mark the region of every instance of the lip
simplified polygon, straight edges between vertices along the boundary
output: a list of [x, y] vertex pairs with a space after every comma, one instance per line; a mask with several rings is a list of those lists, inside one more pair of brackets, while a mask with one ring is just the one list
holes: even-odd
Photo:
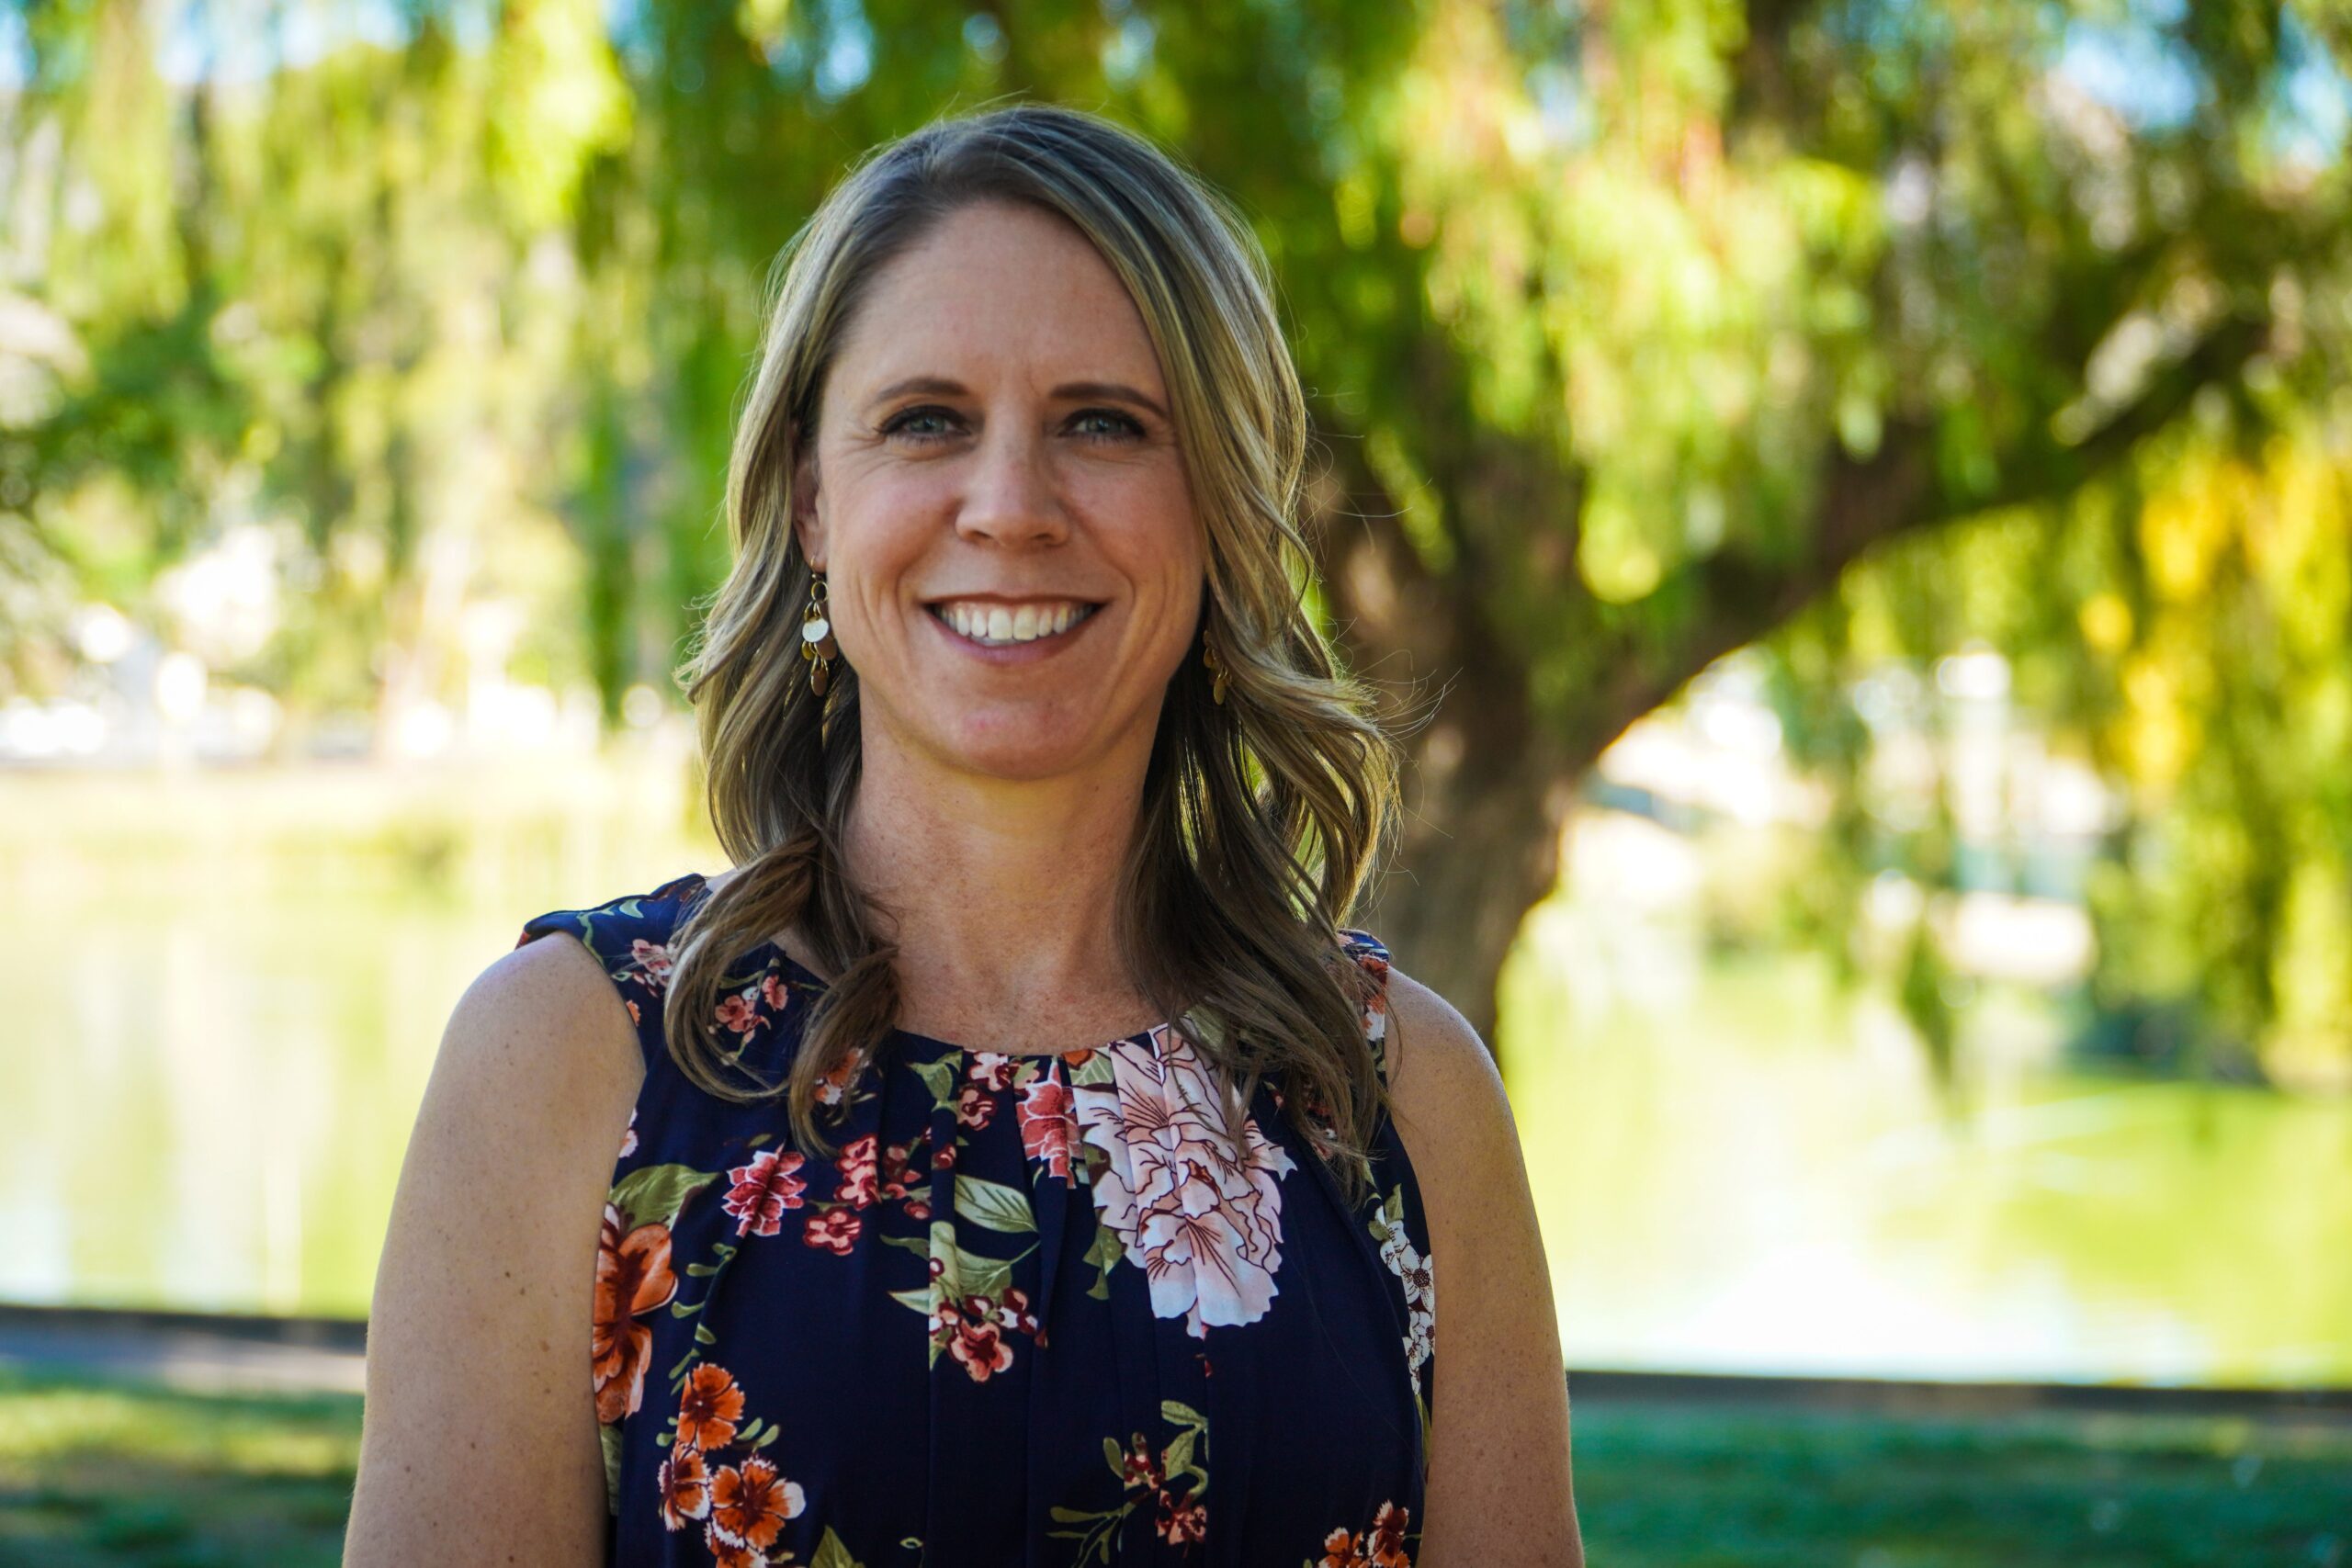
[[966, 656], [992, 665], [1023, 665], [1051, 658], [1071, 647], [1099, 620], [1107, 605], [1106, 602], [1077, 600], [1094, 608], [1065, 631], [1023, 643], [986, 648], [957, 632], [936, 613], [933, 605], [957, 601], [986, 601], [1012, 604], [1038, 602], [1033, 597], [984, 593], [950, 595], [920, 604], [919, 613], [953, 649]]

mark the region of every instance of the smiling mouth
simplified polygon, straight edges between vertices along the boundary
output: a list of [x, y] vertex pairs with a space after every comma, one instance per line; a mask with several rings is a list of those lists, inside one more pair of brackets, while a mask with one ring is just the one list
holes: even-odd
[[980, 648], [1008, 648], [1043, 641], [1065, 634], [1081, 624], [1102, 607], [1100, 604], [1071, 600], [1030, 602], [1015, 605], [996, 602], [947, 600], [925, 604], [924, 609], [949, 629]]

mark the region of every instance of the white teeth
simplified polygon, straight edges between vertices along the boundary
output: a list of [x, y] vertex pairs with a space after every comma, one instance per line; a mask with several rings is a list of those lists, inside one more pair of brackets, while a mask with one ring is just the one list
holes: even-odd
[[1092, 607], [1068, 602], [1050, 606], [1026, 603], [1010, 610], [1006, 606], [951, 602], [935, 607], [937, 615], [956, 632], [984, 646], [1009, 646], [1060, 634], [1085, 618]]

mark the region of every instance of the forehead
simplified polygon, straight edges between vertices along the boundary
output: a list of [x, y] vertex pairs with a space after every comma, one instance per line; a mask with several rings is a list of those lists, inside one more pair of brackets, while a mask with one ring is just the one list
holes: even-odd
[[991, 200], [962, 207], [884, 265], [869, 285], [838, 352], [836, 384], [851, 397], [910, 376], [934, 375], [960, 380], [976, 389], [1006, 378], [1046, 385], [1068, 379], [1120, 379], [1158, 394], [1162, 389], [1158, 358], [1141, 315], [1122, 282], [1082, 232], [1060, 217], [1023, 205]]

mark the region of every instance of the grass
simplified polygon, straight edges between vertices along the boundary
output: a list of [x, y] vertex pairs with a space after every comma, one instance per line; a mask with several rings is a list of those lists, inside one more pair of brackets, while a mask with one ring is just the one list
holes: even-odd
[[[1592, 1568], [2352, 1568], [2352, 1430], [2213, 1416], [2078, 1415], [1928, 1420], [1725, 1405], [1643, 1404], [1577, 1398], [1575, 1415], [1578, 1508]], [[65, 1564], [154, 1568], [335, 1565], [356, 1462], [361, 1403], [354, 1396], [204, 1395], [67, 1371], [0, 1370], [0, 1568]]]

